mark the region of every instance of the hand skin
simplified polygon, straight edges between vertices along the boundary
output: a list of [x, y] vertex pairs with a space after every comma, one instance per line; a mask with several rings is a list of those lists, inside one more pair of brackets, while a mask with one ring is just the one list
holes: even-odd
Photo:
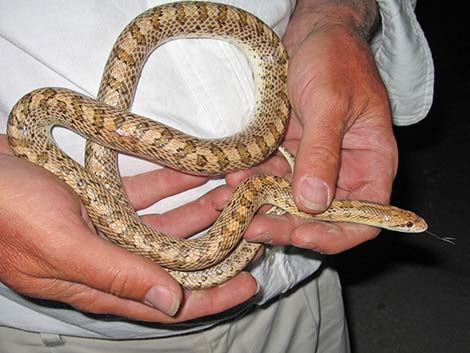
[[[232, 187], [251, 174], [263, 173], [292, 177], [294, 199], [299, 209], [313, 214], [325, 210], [333, 199], [360, 199], [388, 203], [398, 162], [398, 152], [393, 134], [388, 98], [371, 53], [366, 39], [373, 29], [378, 14], [375, 0], [324, 1], [312, 0], [299, 0], [283, 40], [290, 55], [288, 78], [288, 92], [292, 107], [292, 115], [283, 145], [296, 155], [296, 163], [293, 176], [289, 176], [290, 169], [280, 155], [275, 155], [263, 164], [250, 170], [227, 176], [227, 181]], [[330, 254], [341, 252], [376, 236], [380, 230], [371, 227], [341, 223], [328, 223], [301, 220], [290, 216], [277, 217], [260, 215], [255, 218], [245, 234], [246, 240], [285, 245], [290, 245]]]
[[[149, 260], [121, 249], [96, 234], [77, 195], [69, 187], [43, 168], [13, 156], [8, 147], [5, 134], [0, 137], [0, 281], [19, 293], [33, 297], [55, 300], [67, 303], [84, 312], [113, 314], [137, 320], [167, 323], [187, 320], [220, 312], [245, 301], [256, 293], [257, 285], [253, 277], [243, 272], [222, 286], [213, 289], [196, 291], [183, 290], [161, 267]], [[221, 187], [205, 195], [200, 199], [162, 215], [150, 215], [143, 218], [146, 223], [181, 237], [196, 233], [214, 221], [219, 213], [218, 209], [227, 201], [231, 191], [229, 187]], [[140, 209], [162, 198], [204, 183], [204, 178], [190, 176], [164, 168], [160, 170], [124, 179], [124, 185], [134, 206]], [[183, 218], [188, 222], [179, 222]]]

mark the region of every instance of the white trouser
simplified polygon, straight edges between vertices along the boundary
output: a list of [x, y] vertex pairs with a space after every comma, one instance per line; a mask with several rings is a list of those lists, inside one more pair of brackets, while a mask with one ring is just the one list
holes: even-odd
[[306, 352], [336, 353], [349, 352], [349, 342], [339, 280], [336, 272], [325, 267], [318, 275], [282, 297], [262, 307], [250, 311], [244, 315], [201, 332], [165, 338], [138, 340], [125, 340], [121, 341], [84, 338], [43, 333], [32, 333], [0, 326], [0, 353], [71, 353], [75, 352], [98, 353], [108, 352], [117, 353], [171, 352], [212, 353], [231, 353], [256, 352], [283, 353], [290, 352], [301, 353]]

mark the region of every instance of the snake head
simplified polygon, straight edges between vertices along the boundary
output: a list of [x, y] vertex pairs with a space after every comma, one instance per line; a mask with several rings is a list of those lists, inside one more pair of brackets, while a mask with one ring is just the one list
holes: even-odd
[[394, 225], [391, 227], [384, 227], [396, 231], [407, 233], [419, 233], [427, 231], [428, 225], [424, 219], [413, 212], [396, 208], [396, 213], [390, 218], [395, 218], [389, 220], [389, 223]]

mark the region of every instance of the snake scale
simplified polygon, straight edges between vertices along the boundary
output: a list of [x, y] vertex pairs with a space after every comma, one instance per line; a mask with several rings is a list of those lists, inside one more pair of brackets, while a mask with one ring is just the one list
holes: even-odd
[[[321, 220], [357, 222], [402, 231], [423, 231], [424, 221], [413, 213], [393, 207], [362, 201], [335, 200], [325, 213], [317, 215], [304, 214], [296, 208], [291, 195], [291, 185], [284, 179], [273, 176], [254, 176], [241, 183], [217, 220], [204, 236], [194, 239], [178, 239], [154, 230], [142, 223], [124, 193], [117, 170], [117, 152], [122, 151], [192, 174], [209, 175], [222, 174], [250, 167], [263, 161], [279, 146], [288, 122], [290, 107], [286, 91], [288, 56], [277, 35], [258, 18], [240, 9], [226, 5], [199, 1], [172, 3], [149, 9], [130, 22], [117, 39], [105, 68], [97, 99], [91, 98], [64, 88], [41, 88], [28, 93], [17, 102], [10, 114], [7, 129], [9, 144], [16, 155], [44, 167], [65, 182], [79, 194], [91, 219], [98, 231], [119, 246], [153, 260], [165, 268], [185, 288], [206, 288], [223, 283], [238, 273], [252, 260], [261, 245], [244, 241], [242, 236], [255, 212], [264, 204], [269, 203], [287, 212], [304, 217]], [[197, 38], [206, 37], [229, 41], [240, 48], [246, 55], [252, 68], [256, 87], [255, 105], [250, 122], [244, 130], [232, 136], [218, 139], [199, 139], [144, 117], [129, 112], [141, 71], [148, 56], [162, 43], [179, 38]], [[85, 166], [79, 165], [57, 147], [51, 135], [53, 126], [64, 126], [87, 138]]]

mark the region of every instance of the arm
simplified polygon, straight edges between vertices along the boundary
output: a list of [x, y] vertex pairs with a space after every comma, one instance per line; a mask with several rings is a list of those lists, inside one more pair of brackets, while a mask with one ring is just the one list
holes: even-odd
[[298, 5], [284, 39], [291, 56], [289, 78], [289, 94], [292, 104], [294, 118], [304, 130], [298, 153], [298, 161], [294, 175], [294, 192], [298, 206], [305, 211], [322, 211], [328, 206], [335, 192], [344, 140], [348, 136], [349, 130], [367, 119], [380, 122], [383, 128], [391, 128], [389, 111], [386, 94], [368, 47], [367, 40], [371, 35], [378, 18], [376, 0], [323, 1], [313, 0], [301, 0]]
[[[297, 160], [292, 180], [295, 200], [299, 208], [308, 212], [320, 212], [327, 208], [333, 198], [354, 198], [388, 203], [397, 165], [397, 149], [393, 134], [387, 94], [378, 72], [367, 41], [372, 34], [378, 20], [377, 6], [374, 0], [336, 1], [300, 0], [283, 39], [290, 55], [288, 82], [289, 95], [292, 106], [292, 116], [284, 144], [296, 154]], [[275, 218], [260, 215], [246, 233], [247, 239], [282, 244], [289, 244], [326, 253], [335, 253], [348, 249], [376, 236], [379, 230], [366, 227], [347, 224], [325, 224], [317, 222], [306, 223], [289, 217]], [[268, 172], [283, 175], [289, 173], [287, 165], [277, 156], [249, 173]], [[236, 182], [248, 173], [230, 176], [229, 182]]]

